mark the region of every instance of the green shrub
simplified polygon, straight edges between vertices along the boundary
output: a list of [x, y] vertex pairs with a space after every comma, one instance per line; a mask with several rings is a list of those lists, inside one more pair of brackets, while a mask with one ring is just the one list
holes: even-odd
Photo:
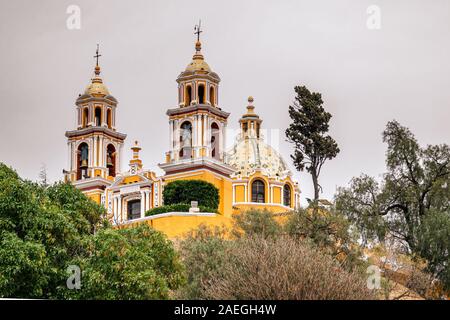
[[253, 209], [244, 212], [233, 215], [233, 227], [232, 234], [237, 238], [244, 236], [248, 236], [259, 235], [265, 238], [274, 237], [280, 234], [282, 228], [281, 227], [274, 218], [274, 214], [266, 209], [262, 210]]
[[[147, 211], [145, 215], [148, 216], [171, 212], [189, 212], [190, 206], [190, 204], [179, 203], [177, 204], [168, 205], [157, 207], [156, 207]], [[207, 207], [203, 206], [199, 206], [200, 212], [217, 213], [217, 209]]]
[[192, 201], [198, 201], [198, 205], [201, 206], [217, 209], [219, 204], [219, 191], [213, 184], [200, 180], [178, 180], [168, 183], [165, 187], [163, 193], [164, 204], [167, 205], [179, 204], [181, 203], [190, 205]]
[[171, 291], [179, 288], [185, 281], [184, 267], [181, 263], [178, 254], [175, 250], [171, 241], [162, 233], [153, 229], [146, 224], [141, 224], [137, 227], [121, 229], [102, 229], [89, 240], [90, 252], [88, 257], [79, 261], [79, 265], [83, 271], [81, 290], [73, 290], [76, 297], [81, 299], [114, 300], [169, 299]]
[[177, 299], [204, 299], [208, 298], [205, 294], [205, 286], [210, 280], [219, 275], [222, 266], [227, 258], [226, 251], [225, 229], [217, 227], [213, 227], [202, 224], [196, 229], [191, 231], [185, 239], [180, 243], [179, 250], [183, 259], [184, 266], [187, 266], [186, 271], [187, 283], [177, 291], [175, 295]]

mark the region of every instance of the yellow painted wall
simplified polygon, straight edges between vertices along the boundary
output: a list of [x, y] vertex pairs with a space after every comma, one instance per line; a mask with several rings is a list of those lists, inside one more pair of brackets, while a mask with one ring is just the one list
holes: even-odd
[[273, 203], [282, 204], [282, 188], [275, 186], [273, 188]]
[[100, 192], [93, 192], [85, 195], [87, 195], [87, 196], [98, 204], [102, 203], [101, 202], [101, 197], [102, 191], [98, 191]]
[[243, 185], [238, 185], [236, 186], [235, 187], [235, 201], [233, 202], [245, 202], [245, 186]]
[[156, 230], [160, 231], [167, 235], [167, 237], [172, 239], [178, 237], [182, 237], [186, 235], [190, 230], [196, 229], [202, 224], [210, 226], [226, 227], [227, 228], [231, 227], [232, 220], [229, 218], [219, 214], [214, 216], [171, 216], [156, 218], [142, 222], [132, 223], [124, 225], [119, 226], [119, 228], [123, 228], [134, 227], [141, 223], [147, 223]]
[[257, 204], [250, 203], [246, 204], [235, 204], [233, 207], [233, 214], [237, 214], [246, 211], [255, 209], [262, 210], [266, 209], [270, 211], [270, 212], [277, 213], [289, 212], [291, 209], [288, 208], [280, 205], [274, 204]]

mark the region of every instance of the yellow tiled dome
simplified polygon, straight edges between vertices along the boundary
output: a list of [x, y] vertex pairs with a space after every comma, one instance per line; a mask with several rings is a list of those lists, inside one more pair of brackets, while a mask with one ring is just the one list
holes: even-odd
[[189, 65], [187, 66], [185, 71], [195, 72], [197, 71], [206, 72], [210, 72], [211, 70], [209, 66], [204, 59], [204, 58], [201, 52], [201, 43], [197, 40], [196, 47], [196, 53], [194, 54], [193, 59]]
[[104, 96], [109, 95], [109, 91], [105, 85], [103, 83], [102, 79], [99, 77], [100, 73], [100, 67], [96, 65], [95, 72], [95, 76], [92, 80], [91, 84], [89, 84], [86, 88], [84, 93], [87, 94], [95, 96], [97, 95]]

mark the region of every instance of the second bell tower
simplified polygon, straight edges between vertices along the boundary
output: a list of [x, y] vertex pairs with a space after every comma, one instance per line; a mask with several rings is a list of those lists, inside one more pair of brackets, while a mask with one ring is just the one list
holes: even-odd
[[169, 139], [170, 147], [166, 155], [166, 163], [159, 166], [168, 174], [174, 171], [189, 170], [199, 166], [208, 167], [226, 175], [232, 171], [224, 162], [226, 129], [229, 113], [222, 110], [219, 104], [219, 88], [220, 78], [217, 73], [213, 72], [205, 60], [201, 51], [202, 47], [199, 36], [201, 31], [197, 25], [197, 40], [195, 44], [195, 51], [192, 60], [176, 80], [178, 84], [178, 106], [167, 111], [169, 118]]

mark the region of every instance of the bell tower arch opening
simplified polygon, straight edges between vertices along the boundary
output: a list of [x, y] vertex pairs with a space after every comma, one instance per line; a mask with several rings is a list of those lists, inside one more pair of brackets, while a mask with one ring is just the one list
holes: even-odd
[[198, 87], [198, 103], [201, 104], [205, 104], [205, 85], [203, 84], [199, 84]]
[[181, 124], [180, 129], [180, 148], [179, 157], [182, 159], [188, 159], [192, 157], [192, 126], [191, 122], [187, 121], [186, 121]]
[[112, 129], [112, 112], [110, 108], [108, 108], [107, 113], [107, 127], [110, 129]]
[[83, 142], [78, 146], [77, 155], [77, 180], [85, 179], [89, 177], [88, 175], [89, 159], [89, 148], [87, 144], [88, 143]]
[[185, 106], [190, 106], [192, 101], [192, 87], [191, 85], [187, 85], [185, 91]]
[[210, 89], [210, 99], [209, 99], [212, 106], [215, 106], [216, 102], [215, 104], [215, 90], [213, 86], [211, 86]]
[[108, 170], [108, 176], [115, 177], [116, 175], [116, 148], [111, 144], [110, 143], [107, 147], [106, 154], [107, 152], [107, 161], [106, 165]]
[[95, 110], [95, 126], [101, 126], [102, 122], [102, 108], [100, 107], [96, 107]]
[[88, 123], [89, 112], [87, 107], [85, 108], [83, 108], [82, 115], [82, 128], [86, 128]]
[[220, 130], [218, 124], [214, 121], [211, 126], [211, 157], [216, 159], [220, 159]]

